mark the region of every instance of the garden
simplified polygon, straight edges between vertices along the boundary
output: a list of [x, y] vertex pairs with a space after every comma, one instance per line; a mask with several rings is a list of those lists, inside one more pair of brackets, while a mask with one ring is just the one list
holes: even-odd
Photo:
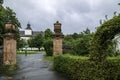
[[[71, 46], [73, 46], [72, 49], [73, 50], [68, 52], [73, 54], [68, 54], [56, 56], [54, 59], [54, 69], [59, 72], [70, 78], [72, 80], [120, 80], [120, 57], [119, 50], [116, 50], [117, 40], [115, 40], [115, 37], [119, 35], [120, 31], [120, 14], [115, 16], [112, 19], [104, 21], [99, 27], [98, 27], [96, 32], [91, 34], [84, 34], [84, 36], [85, 37], [78, 40], [80, 41], [74, 41], [79, 43], [77, 44], [78, 43], [73, 44], [74, 42], [70, 36], [65, 39], [71, 40], [70, 42], [66, 42], [67, 44], [71, 44], [71, 42], [73, 42]], [[87, 28], [86, 33], [90, 31]], [[86, 37], [87, 35], [87, 38], [85, 38]], [[75, 38], [77, 38], [76, 36]]]

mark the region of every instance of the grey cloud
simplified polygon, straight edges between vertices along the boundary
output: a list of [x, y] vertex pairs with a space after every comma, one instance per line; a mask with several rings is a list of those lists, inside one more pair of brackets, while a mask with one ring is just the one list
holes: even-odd
[[53, 23], [59, 20], [62, 24], [63, 33], [68, 34], [66, 33], [70, 33], [77, 32], [78, 33], [84, 30], [88, 27], [89, 28], [93, 31], [95, 31], [95, 27], [99, 26], [99, 21], [100, 19], [104, 19], [104, 16], [107, 15], [108, 15], [110, 19], [113, 15], [114, 10], [115, 11], [120, 12], [120, 6], [117, 5], [118, 2], [120, 2], [119, 0], [50, 0], [52, 1], [48, 0], [5, 0], [4, 6], [5, 5], [6, 7], [6, 5], [13, 9], [16, 13], [21, 23], [23, 28], [25, 28], [28, 21], [30, 22], [33, 28], [33, 30], [44, 30], [47, 28], [49, 28], [53, 30]]

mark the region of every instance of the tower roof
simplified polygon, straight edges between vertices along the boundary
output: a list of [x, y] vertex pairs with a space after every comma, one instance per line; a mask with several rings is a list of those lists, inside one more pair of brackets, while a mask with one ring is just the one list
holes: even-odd
[[30, 23], [28, 23], [26, 29], [31, 30], [32, 30]]

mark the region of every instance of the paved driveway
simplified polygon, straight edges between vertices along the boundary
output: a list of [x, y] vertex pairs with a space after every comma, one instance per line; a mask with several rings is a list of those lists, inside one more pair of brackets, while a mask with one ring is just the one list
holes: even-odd
[[18, 60], [18, 64], [20, 68], [17, 72], [16, 75], [13, 76], [13, 79], [16, 80], [67, 80], [67, 79], [63, 77], [63, 76], [56, 72], [52, 70], [51, 63], [45, 60], [44, 59], [43, 57], [45, 53], [44, 52], [40, 52], [42, 53], [27, 55], [28, 56], [22, 55], [18, 55], [17, 62]]

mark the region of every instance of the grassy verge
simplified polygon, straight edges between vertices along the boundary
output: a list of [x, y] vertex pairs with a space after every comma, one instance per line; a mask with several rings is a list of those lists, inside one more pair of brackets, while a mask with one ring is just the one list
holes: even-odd
[[26, 51], [28, 52], [24, 51], [17, 51], [17, 54], [35, 54], [39, 51]]
[[44, 58], [49, 61], [53, 61], [54, 59], [54, 57], [52, 56], [48, 56], [44, 55]]

